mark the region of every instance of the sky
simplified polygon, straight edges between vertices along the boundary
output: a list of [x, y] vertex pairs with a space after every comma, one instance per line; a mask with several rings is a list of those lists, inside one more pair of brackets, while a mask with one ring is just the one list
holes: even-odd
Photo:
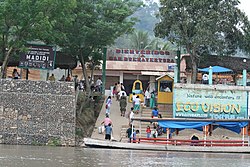
[[[250, 0], [239, 0], [241, 4], [239, 6], [240, 9], [245, 12], [248, 17], [249, 21], [250, 19], [250, 8], [249, 10], [250, 4]], [[159, 2], [159, 0], [153, 0], [151, 1]]]
[[240, 9], [245, 12], [248, 17], [249, 21], [250, 19], [250, 8], [249, 10], [250, 4], [250, 0], [240, 0], [241, 5], [240, 3], [239, 7]]

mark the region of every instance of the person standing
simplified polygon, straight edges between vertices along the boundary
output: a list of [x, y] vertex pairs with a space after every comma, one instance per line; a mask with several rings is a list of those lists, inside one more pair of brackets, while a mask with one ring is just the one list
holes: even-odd
[[49, 76], [48, 80], [51, 81], [55, 81], [55, 79], [54, 74], [51, 74], [51, 76]]
[[151, 131], [150, 126], [147, 126], [146, 132], [147, 134], [147, 138], [150, 138], [151, 134]]
[[102, 82], [100, 78], [101, 77], [99, 77], [96, 82], [95, 85], [98, 91], [101, 92], [101, 88]]
[[145, 106], [148, 107], [149, 107], [150, 94], [147, 88], [145, 92], [145, 98], [144, 96], [145, 100]]
[[75, 75], [73, 79], [75, 87], [75, 90], [77, 90], [79, 84], [78, 75]]
[[69, 73], [68, 75], [65, 80], [65, 81], [70, 82], [73, 80], [71, 78]]
[[202, 79], [202, 83], [204, 84], [208, 84], [208, 82], [209, 78], [207, 74], [205, 74], [207, 73], [203, 74]]
[[154, 90], [152, 93], [151, 91], [150, 98], [150, 107], [152, 110], [155, 106], [155, 95]]
[[128, 138], [128, 142], [131, 143], [131, 139], [132, 129], [132, 125], [129, 125], [129, 127], [126, 132]]
[[152, 116], [151, 114], [152, 118], [158, 118], [159, 114], [157, 107], [153, 107], [155, 108], [152, 110]]
[[14, 69], [12, 73], [12, 77], [13, 79], [17, 79], [21, 76], [20, 75], [17, 70], [18, 69]]
[[106, 125], [105, 132], [105, 139], [107, 140], [111, 140], [112, 128], [110, 122], [107, 127]]
[[120, 106], [121, 116], [123, 116], [124, 118], [125, 114], [127, 105], [127, 98], [123, 92], [122, 95], [120, 99]]
[[136, 143], [137, 138], [136, 135], [139, 134], [139, 130], [137, 130], [133, 132], [132, 135], [132, 139], [133, 143]]
[[115, 83], [115, 84], [112, 91], [113, 99], [116, 95], [116, 91], [117, 83]]

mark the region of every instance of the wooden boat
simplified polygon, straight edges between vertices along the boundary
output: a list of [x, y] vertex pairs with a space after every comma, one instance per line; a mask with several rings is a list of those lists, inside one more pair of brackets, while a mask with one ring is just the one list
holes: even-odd
[[125, 143], [117, 141], [112, 141], [104, 140], [89, 138], [84, 138], [84, 142], [86, 147], [102, 148], [115, 149], [122, 149], [141, 150], [161, 151], [169, 151], [188, 152], [202, 152], [221, 153], [250, 153], [250, 150], [248, 146], [233, 147], [231, 146], [224, 146], [208, 147], [200, 146], [172, 145], [162, 145], [164, 144], [159, 145], [142, 143]]

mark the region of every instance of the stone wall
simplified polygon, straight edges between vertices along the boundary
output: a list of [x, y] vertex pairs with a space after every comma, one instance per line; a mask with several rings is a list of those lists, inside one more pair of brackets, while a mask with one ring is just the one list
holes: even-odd
[[28, 81], [23, 80], [0, 80], [0, 143], [9, 144], [40, 144], [42, 145], [50, 143], [52, 141], [56, 141], [63, 145], [75, 145], [75, 112], [76, 106], [74, 86], [73, 83], [65, 82]]

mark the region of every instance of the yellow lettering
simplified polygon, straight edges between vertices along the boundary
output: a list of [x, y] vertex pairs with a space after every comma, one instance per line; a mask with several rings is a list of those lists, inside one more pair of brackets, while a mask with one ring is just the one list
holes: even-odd
[[226, 113], [230, 113], [230, 112], [232, 108], [230, 104], [226, 104], [224, 105], [222, 104], [223, 111]]
[[198, 103], [194, 103], [192, 104], [191, 105], [191, 111], [195, 112], [199, 110], [199, 104]]
[[219, 104], [214, 104], [213, 108], [214, 107], [213, 113], [214, 112], [215, 113], [219, 113], [221, 109], [221, 105]]
[[184, 111], [189, 111], [191, 107], [190, 106], [190, 102], [188, 102], [184, 105], [183, 109], [184, 107]]
[[210, 108], [208, 104], [204, 103], [202, 103], [202, 109], [204, 112], [208, 112]]
[[176, 111], [182, 111], [181, 108], [182, 110], [182, 106], [183, 104], [179, 102], [177, 102], [176, 105]]
[[[232, 110], [231, 110], [231, 113], [233, 113], [234, 109], [238, 115], [240, 113], [240, 109], [242, 108], [240, 106], [238, 103], [237, 106], [234, 104], [232, 105]], [[238, 106], [238, 107], [237, 107]]]

